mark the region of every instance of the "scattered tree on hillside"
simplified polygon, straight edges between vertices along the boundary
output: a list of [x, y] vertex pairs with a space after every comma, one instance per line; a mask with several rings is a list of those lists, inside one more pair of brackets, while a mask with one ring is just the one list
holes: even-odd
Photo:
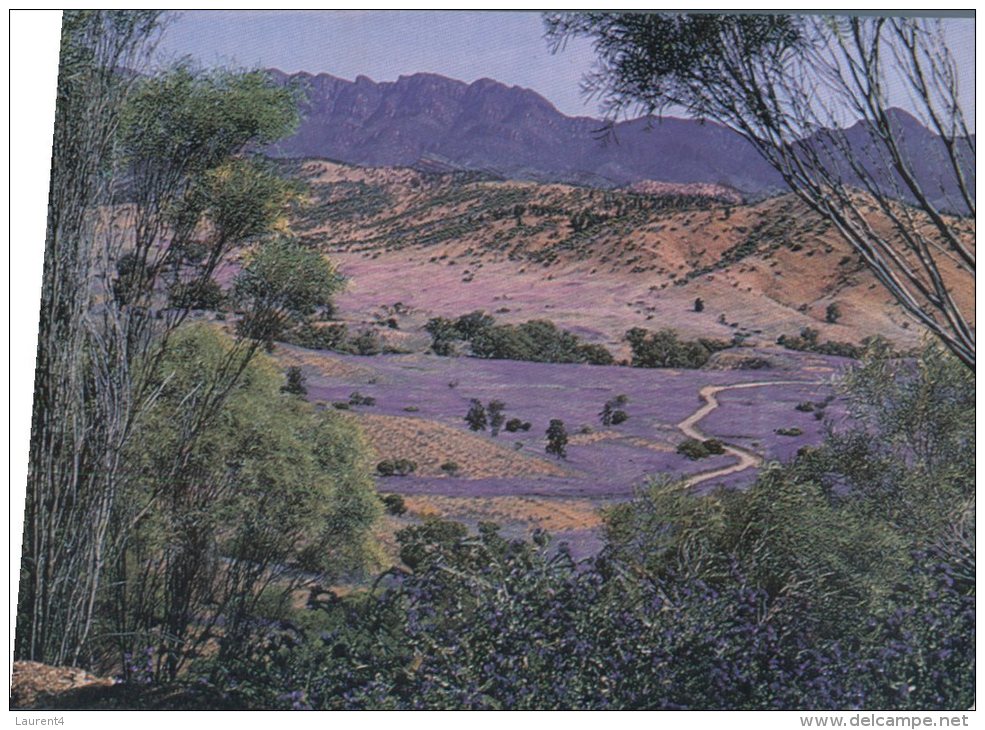
[[547, 453], [555, 456], [560, 459], [566, 458], [566, 446], [568, 442], [568, 436], [563, 421], [558, 419], [552, 419], [549, 424], [546, 434], [548, 440], [545, 449]]
[[491, 433], [492, 436], [497, 436], [505, 421], [504, 411], [505, 407], [505, 403], [497, 400], [493, 400], [488, 403], [486, 409], [488, 416]]
[[[581, 12], [546, 14], [547, 37], [556, 52], [571, 37], [591, 38], [599, 61], [595, 71], [586, 78], [587, 93], [599, 95], [610, 119], [631, 108], [653, 115], [672, 107], [725, 124], [749, 141], [806, 205], [833, 225], [905, 310], [923, 324], [972, 370], [975, 362], [975, 332], [952, 293], [958, 283], [973, 287], [975, 270], [974, 232], [965, 216], [974, 216], [975, 138], [965, 119], [958, 84], [958, 71], [941, 21], [929, 18], [813, 15], [748, 15]], [[898, 92], [909, 100], [909, 109], [937, 138], [927, 149], [906, 146], [914, 122], [893, 106]], [[934, 161], [934, 174], [926, 173], [928, 157]]]
[[281, 391], [294, 395], [303, 396], [307, 394], [306, 381], [306, 377], [300, 367], [296, 366], [290, 366], [286, 373], [286, 381], [285, 385], [281, 386]]
[[486, 411], [481, 402], [477, 399], [470, 399], [470, 407], [464, 419], [468, 424], [470, 430], [475, 431], [485, 430], [487, 426], [487, 420]]

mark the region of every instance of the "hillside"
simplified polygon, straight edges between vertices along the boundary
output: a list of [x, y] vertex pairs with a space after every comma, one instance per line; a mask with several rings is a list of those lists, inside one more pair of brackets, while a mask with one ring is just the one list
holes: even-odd
[[[381, 306], [401, 303], [404, 315], [397, 338], [432, 314], [453, 315], [484, 308], [505, 322], [547, 317], [593, 340], [619, 347], [623, 333], [634, 325], [653, 329], [669, 326], [693, 336], [729, 337], [739, 333], [754, 343], [767, 344], [807, 326], [820, 330], [822, 340], [855, 341], [879, 333], [906, 347], [918, 343], [919, 333], [838, 234], [790, 195], [738, 206], [713, 187], [709, 196], [686, 186], [673, 195], [665, 185], [658, 195], [489, 179], [477, 173], [427, 173], [405, 168], [360, 168], [322, 161], [285, 163], [310, 184], [310, 201], [297, 212], [295, 225], [300, 235], [329, 252], [351, 282], [339, 301], [343, 317], [377, 319]], [[827, 307], [834, 302], [842, 314], [835, 324], [826, 321]], [[958, 291], [955, 296], [967, 305], [973, 301], [974, 291]], [[699, 297], [705, 306], [702, 312], [693, 311]], [[974, 222], [964, 224], [973, 239]]]

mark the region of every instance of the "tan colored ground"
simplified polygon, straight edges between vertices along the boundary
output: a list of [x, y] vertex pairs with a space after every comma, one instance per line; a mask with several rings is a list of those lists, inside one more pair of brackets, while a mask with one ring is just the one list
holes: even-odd
[[439, 476], [446, 474], [439, 467], [449, 461], [457, 463], [460, 469], [458, 476], [449, 479], [478, 479], [492, 477], [516, 477], [533, 475], [564, 476], [568, 473], [561, 467], [547, 460], [519, 453], [508, 447], [439, 423], [417, 418], [358, 413], [357, 420], [380, 459], [410, 459], [418, 463], [416, 474], [422, 476]]
[[12, 680], [10, 694], [10, 707], [28, 708], [46, 705], [45, 698], [50, 698], [71, 691], [86, 687], [109, 687], [114, 684], [113, 679], [98, 677], [78, 668], [52, 666], [30, 661], [18, 661], [13, 664]]
[[411, 514], [421, 517], [440, 517], [446, 519], [463, 519], [514, 524], [519, 523], [524, 524], [530, 529], [539, 528], [552, 532], [594, 528], [602, 523], [597, 506], [586, 500], [563, 500], [518, 496], [484, 497], [454, 497], [434, 495], [405, 496], [405, 502]]

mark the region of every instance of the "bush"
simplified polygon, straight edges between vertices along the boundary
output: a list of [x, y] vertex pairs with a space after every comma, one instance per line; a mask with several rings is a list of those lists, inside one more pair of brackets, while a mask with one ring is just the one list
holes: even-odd
[[460, 470], [460, 466], [456, 462], [452, 461], [448, 461], [441, 464], [440, 469], [444, 472], [451, 476], [456, 476]]
[[348, 336], [348, 330], [345, 324], [337, 323], [326, 326], [320, 326], [307, 322], [285, 332], [281, 337], [281, 341], [309, 349], [343, 351], [348, 351], [346, 344]]
[[724, 444], [719, 440], [713, 438], [702, 441], [702, 444], [704, 448], [709, 455], [720, 455], [725, 453]]
[[629, 416], [625, 411], [621, 410], [616, 410], [612, 412], [611, 421], [612, 425], [618, 425], [628, 420]]
[[281, 388], [281, 392], [284, 392], [295, 395], [303, 396], [307, 394], [307, 389], [305, 385], [306, 378], [301, 368], [296, 366], [290, 366], [286, 373], [286, 383]]
[[693, 341], [682, 341], [673, 330], [666, 329], [653, 333], [641, 328], [633, 328], [626, 333], [626, 338], [629, 342], [633, 351], [632, 363], [633, 367], [658, 368], [699, 368], [706, 364], [714, 350], [726, 348], [728, 344], [711, 340]]
[[802, 435], [803, 431], [798, 427], [790, 427], [788, 428], [779, 428], [774, 430], [775, 433], [779, 435], [793, 437]]
[[487, 426], [487, 421], [486, 410], [479, 399], [471, 399], [469, 410], [464, 418], [468, 425], [470, 430], [475, 431], [485, 430]]
[[374, 356], [381, 353], [383, 349], [383, 342], [381, 337], [376, 331], [370, 330], [363, 330], [357, 336], [346, 343], [346, 350], [354, 354], [362, 356]]
[[701, 441], [691, 438], [690, 437], [676, 447], [676, 452], [685, 456], [690, 459], [695, 460], [708, 456], [708, 453]]
[[507, 421], [505, 425], [505, 429], [507, 432], [514, 433], [520, 431], [529, 431], [531, 427], [531, 422], [525, 422], [518, 418], [512, 418]]
[[396, 494], [389, 494], [382, 497], [382, 502], [387, 513], [394, 516], [400, 516], [406, 513], [407, 509], [404, 498], [400, 495]]
[[417, 467], [416, 462], [403, 458], [398, 459], [387, 459], [382, 461], [377, 464], [376, 471], [382, 476], [388, 477], [391, 476], [406, 476], [416, 471]]
[[700, 312], [704, 311], [704, 302], [700, 297], [695, 299], [693, 307], [693, 312]]
[[837, 303], [832, 302], [827, 306], [825, 318], [828, 323], [835, 323], [841, 318], [841, 312]]
[[376, 403], [376, 399], [371, 396], [365, 396], [357, 391], [355, 391], [350, 394], [348, 404], [351, 406], [374, 406]]
[[505, 405], [502, 401], [494, 400], [489, 402], [486, 408], [488, 416], [491, 433], [492, 436], [497, 436], [505, 420], [503, 413]]
[[802, 412], [813, 412], [815, 409], [815, 403], [809, 401], [798, 403], [795, 407], [795, 409]]

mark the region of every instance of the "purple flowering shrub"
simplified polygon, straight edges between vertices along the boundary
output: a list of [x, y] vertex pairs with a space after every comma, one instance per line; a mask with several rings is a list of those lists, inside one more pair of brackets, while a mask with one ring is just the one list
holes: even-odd
[[225, 700], [256, 707], [332, 709], [400, 708], [553, 709], [588, 708], [709, 709], [958, 708], [973, 702], [974, 597], [939, 560], [920, 555], [911, 568], [911, 584], [894, 592], [884, 610], [856, 617], [857, 634], [828, 638], [816, 631], [813, 609], [797, 596], [777, 595], [753, 583], [736, 559], [715, 582], [668, 570], [659, 576], [637, 571], [609, 551], [588, 563], [576, 564], [564, 550], [549, 550], [542, 534], [532, 543], [504, 540], [493, 526], [485, 525], [475, 537], [454, 530], [418, 536], [428, 545], [415, 571], [387, 573], [375, 595], [324, 602], [313, 611], [331, 628], [277, 626], [280, 639], [221, 677]]

